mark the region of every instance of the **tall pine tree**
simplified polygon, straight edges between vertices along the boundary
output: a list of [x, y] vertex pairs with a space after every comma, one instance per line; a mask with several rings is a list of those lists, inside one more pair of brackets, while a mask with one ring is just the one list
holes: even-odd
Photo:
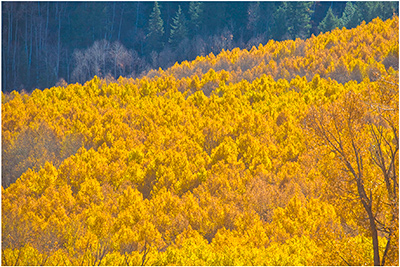
[[186, 19], [183, 13], [182, 12], [181, 6], [179, 4], [178, 10], [175, 17], [173, 18], [173, 22], [171, 25], [171, 31], [170, 35], [169, 42], [173, 47], [177, 47], [180, 42], [185, 38], [187, 37], [187, 34]]
[[369, 1], [367, 2], [362, 2], [358, 3], [364, 17], [363, 18], [366, 22], [367, 23], [371, 21], [375, 18], [378, 17], [383, 20], [385, 20], [391, 17], [398, 7], [399, 6], [398, 2], [383, 2]]
[[340, 19], [340, 27], [344, 27], [349, 28], [347, 29], [353, 28], [360, 24], [361, 20], [361, 15], [359, 9], [349, 1], [350, 2], [347, 2], [344, 10]]
[[273, 15], [274, 17], [274, 23], [272, 32], [274, 39], [279, 40], [301, 38], [305, 38], [309, 37], [310, 33], [311, 25], [311, 14], [314, 12], [311, 8], [313, 2], [282, 2], [276, 9]]
[[164, 34], [164, 23], [161, 17], [161, 12], [159, 6], [157, 2], [155, 2], [154, 5], [152, 13], [150, 14], [149, 25], [149, 29], [148, 27], [149, 32], [146, 39], [148, 46], [151, 50], [161, 51], [164, 46], [163, 38]]
[[289, 32], [292, 39], [299, 38], [308, 38], [310, 34], [311, 24], [311, 15], [313, 11], [311, 7], [313, 3], [311, 2], [290, 2], [289, 7], [289, 24], [290, 22], [289, 28]]
[[340, 21], [337, 16], [334, 15], [331, 7], [330, 7], [325, 17], [320, 23], [318, 27], [318, 28], [321, 32], [325, 32], [330, 31], [340, 26]]
[[190, 24], [189, 22], [190, 30], [189, 34], [191, 38], [192, 37], [199, 33], [200, 30], [202, 25], [203, 5], [203, 3], [201, 2], [190, 2], [189, 7], [189, 11], [188, 11], [190, 18]]
[[288, 4], [287, 2], [283, 2], [278, 6], [277, 6], [273, 15], [274, 20], [272, 28], [272, 35], [273, 39], [277, 40], [281, 40], [289, 38], [289, 24], [288, 19], [289, 14], [288, 10], [289, 10]]

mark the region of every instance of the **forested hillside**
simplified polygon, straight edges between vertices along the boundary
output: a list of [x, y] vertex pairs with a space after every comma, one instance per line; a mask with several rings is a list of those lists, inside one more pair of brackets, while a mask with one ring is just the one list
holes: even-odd
[[400, 3], [391, 1], [341, 2], [332, 1], [298, 2], [273, 2], [269, 1], [253, 2], [246, 1], [222, 2], [175, 2], [163, 1], [159, 2], [89, 1], [44, 2], [30, 1], [2, 1], [2, 92], [10, 92], [14, 90], [32, 92], [35, 88], [46, 89], [58, 83], [82, 83], [96, 76], [103, 78], [110, 76], [117, 79], [121, 76], [137, 78], [154, 68], [166, 68], [184, 60], [192, 60], [199, 56], [235, 48], [248, 49], [261, 43], [265, 44], [270, 40], [304, 39], [337, 28], [354, 28], [363, 21], [368, 22], [377, 17], [386, 20], [398, 13]]
[[383, 21], [378, 18], [351, 29], [338, 29], [305, 39], [270, 41], [247, 50], [236, 48], [178, 63], [167, 69], [152, 70], [141, 78], [102, 79], [96, 76], [83, 84], [65, 84], [29, 94], [15, 91], [2, 94], [2, 265], [321, 265], [399, 265], [398, 175], [399, 171], [399, 88], [398, 73], [399, 51], [399, 17]]

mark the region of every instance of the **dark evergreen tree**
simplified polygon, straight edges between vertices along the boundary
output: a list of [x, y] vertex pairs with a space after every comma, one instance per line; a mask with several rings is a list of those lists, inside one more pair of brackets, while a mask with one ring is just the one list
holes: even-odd
[[212, 36], [220, 31], [227, 25], [229, 20], [228, 16], [230, 15], [228, 10], [231, 5], [233, 5], [232, 3], [224, 2], [214, 2], [212, 5], [208, 3], [204, 4], [204, 13], [203, 11], [204, 17], [203, 23], [204, 25], [204, 33], [208, 35], [208, 36]]
[[357, 7], [357, 6], [352, 4], [352, 2], [347, 2], [341, 18], [340, 19], [340, 27], [344, 27], [349, 28], [347, 29], [353, 28], [360, 24], [361, 20], [361, 16], [360, 11]]
[[368, 1], [366, 2], [360, 2], [358, 3], [362, 12], [363, 16], [363, 21], [364, 19], [367, 23], [371, 21], [375, 18], [378, 17], [383, 20], [385, 20], [391, 17], [392, 17], [393, 13], [396, 13], [396, 8], [398, 12], [398, 6], [399, 6], [398, 2], [386, 2]]
[[187, 37], [187, 34], [186, 19], [183, 13], [182, 12], [181, 6], [179, 4], [178, 10], [175, 17], [173, 18], [173, 22], [171, 25], [171, 30], [169, 42], [173, 47], [177, 47], [180, 42], [185, 38]]
[[301, 38], [305, 38], [309, 37], [310, 33], [311, 26], [312, 2], [282, 2], [277, 8], [273, 15], [274, 17], [274, 23], [272, 33], [274, 39], [279, 40]]
[[327, 13], [325, 17], [320, 23], [318, 27], [318, 28], [321, 32], [325, 32], [330, 31], [340, 26], [340, 21], [337, 16], [334, 15], [332, 9], [333, 8], [329, 8]]
[[271, 34], [271, 29], [274, 21], [273, 14], [276, 7], [276, 4], [273, 2], [268, 1], [264, 2], [260, 2], [260, 17], [259, 24], [260, 30], [261, 32], [266, 34], [266, 36], [270, 36]]
[[274, 20], [272, 28], [272, 38], [279, 41], [289, 37], [289, 24], [288, 20], [289, 18], [289, 14], [288, 9], [289, 11], [288, 3], [286, 2], [282, 2], [276, 9], [273, 15]]
[[[247, 31], [246, 28], [248, 19], [247, 12], [244, 12], [248, 10], [249, 3], [245, 1], [240, 1], [242, 2], [236, 1], [238, 2], [225, 2], [225, 18], [217, 25], [221, 25], [220, 29], [227, 28], [232, 34], [235, 40], [235, 41], [239, 41], [244, 33]], [[216, 34], [219, 34], [218, 30]]]
[[252, 35], [251, 37], [255, 37], [256, 36], [258, 32], [258, 28], [260, 23], [260, 3], [258, 2], [254, 3], [250, 3], [247, 10], [247, 30], [249, 30], [250, 31]]
[[148, 28], [149, 32], [146, 39], [148, 47], [153, 50], [160, 51], [161, 51], [164, 46], [163, 38], [164, 34], [164, 23], [161, 17], [161, 12], [159, 6], [157, 2], [155, 2], [154, 5], [152, 13], [150, 15], [149, 24]]
[[190, 34], [189, 32], [190, 37], [192, 37], [199, 33], [200, 30], [202, 25], [203, 5], [203, 3], [201, 2], [190, 2], [189, 7], [189, 11], [188, 11], [190, 18], [190, 24], [189, 22], [190, 28]]
[[311, 2], [290, 2], [289, 5], [289, 32], [292, 39], [299, 38], [305, 38], [309, 37], [310, 33], [311, 25], [311, 15], [313, 11], [311, 7], [313, 3]]
[[381, 2], [369, 1], [367, 2], [359, 3], [360, 6], [362, 10], [363, 18], [367, 23], [371, 21], [375, 18], [377, 17], [381, 17], [381, 19], [384, 12], [385, 7], [384, 6], [385, 4]]

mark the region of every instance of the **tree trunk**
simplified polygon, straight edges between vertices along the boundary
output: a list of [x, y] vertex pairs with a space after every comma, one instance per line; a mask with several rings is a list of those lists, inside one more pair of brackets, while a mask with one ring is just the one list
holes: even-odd
[[140, 2], [137, 2], [137, 12], [136, 16], [135, 31], [135, 35], [137, 34], [138, 26], [139, 14]]
[[[31, 14], [30, 37], [30, 45], [29, 49], [28, 64], [28, 81], [31, 86], [31, 76], [32, 58], [33, 40], [33, 9], [32, 7]], [[36, 60], [38, 60], [37, 58]]]
[[18, 75], [17, 74], [17, 61], [16, 57], [17, 55], [18, 37], [18, 17], [16, 20], [15, 33], [14, 42], [13, 47], [14, 45], [13, 58], [12, 65], [13, 83], [14, 88], [16, 85]]
[[60, 3], [57, 3], [57, 9], [56, 13], [58, 13], [58, 36], [57, 53], [57, 57], [56, 74], [56, 78], [58, 81], [59, 77], [59, 73], [60, 57], [61, 37], [60, 39], [61, 27], [61, 7], [59, 7]]
[[376, 266], [380, 266], [379, 246], [378, 239], [378, 234], [376, 225], [372, 211], [372, 209], [369, 209], [368, 211], [368, 215], [370, 223], [370, 229], [372, 236], [373, 242], [374, 260], [374, 265]]
[[[120, 41], [120, 37], [122, 24], [123, 17], [125, 6], [124, 2], [122, 5], [122, 6], [120, 18], [120, 20], [118, 32], [118, 41]], [[134, 29], [137, 30], [137, 29], [138, 28]]]
[[7, 79], [6, 68], [7, 65], [6, 58], [4, 55], [2, 58], [2, 90], [5, 91], [7, 90], [7, 82], [6, 84]]
[[12, 18], [13, 12], [13, 4], [11, 3], [9, 4], [10, 8], [8, 19], [8, 38], [7, 53], [5, 58], [6, 62], [6, 66], [3, 70], [5, 75], [3, 75], [4, 89], [7, 89], [7, 85], [9, 85], [5, 82], [9, 80], [10, 76], [9, 71], [6, 71], [7, 67], [11, 66], [10, 65], [10, 62], [11, 56], [10, 56], [12, 44], [12, 32], [13, 16]]
[[[47, 3], [47, 10], [46, 19], [45, 36], [44, 44], [45, 58], [46, 74], [46, 79], [49, 80], [49, 73], [48, 56], [49, 58], [48, 50], [47, 39], [48, 35], [49, 19], [50, 15], [49, 8], [50, 10], [50, 5], [51, 4]], [[37, 79], [38, 81], [39, 73], [37, 70]], [[38, 66], [37, 69], [38, 70]]]
[[70, 59], [68, 51], [68, 48], [65, 54], [66, 56], [66, 63], [67, 79], [67, 83], [71, 82], [70, 81]]
[[[35, 47], [36, 63], [36, 82], [35, 86], [39, 87], [40, 78], [39, 65], [40, 67], [39, 54], [39, 40], [38, 31], [36, 27], [35, 29], [35, 39], [36, 39], [35, 43]], [[46, 64], [47, 66], [47, 62], [46, 60]], [[47, 68], [46, 71], [47, 73]], [[49, 80], [48, 78], [47, 81]]]
[[353, 141], [352, 142], [353, 149], [356, 159], [358, 169], [358, 173], [353, 169], [350, 163], [346, 160], [348, 168], [353, 174], [356, 180], [358, 193], [363, 206], [368, 215], [369, 220], [370, 230], [373, 242], [374, 260], [374, 266], [380, 266], [379, 248], [378, 235], [377, 229], [375, 221], [375, 217], [372, 210], [372, 195], [371, 193], [369, 199], [365, 191], [364, 184], [362, 177], [363, 176], [362, 172], [363, 168], [362, 157], [360, 154]]
[[108, 40], [109, 40], [110, 43], [113, 35], [114, 30], [115, 18], [116, 8], [116, 4], [114, 1], [113, 6], [113, 14], [111, 28]]

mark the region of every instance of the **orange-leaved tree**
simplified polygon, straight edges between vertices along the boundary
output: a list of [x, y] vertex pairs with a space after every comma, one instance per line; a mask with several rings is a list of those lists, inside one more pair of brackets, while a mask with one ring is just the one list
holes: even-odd
[[[312, 107], [308, 119], [308, 125], [315, 136], [326, 156], [331, 158], [331, 163], [341, 167], [340, 171], [330, 177], [332, 182], [332, 191], [353, 200], [355, 204], [361, 205], [363, 214], [356, 214], [359, 224], [363, 224], [363, 217], [367, 218], [368, 224], [364, 224], [361, 228], [367, 229], [367, 236], [371, 236], [373, 245], [374, 265], [398, 264], [398, 240], [398, 152], [399, 148], [398, 131], [398, 79], [396, 75], [368, 85], [375, 86], [374, 90], [363, 90], [363, 86], [356, 86], [350, 91], [344, 94], [335, 102], [329, 103], [324, 106]], [[387, 238], [383, 251], [378, 243], [386, 240], [382, 237]]]

